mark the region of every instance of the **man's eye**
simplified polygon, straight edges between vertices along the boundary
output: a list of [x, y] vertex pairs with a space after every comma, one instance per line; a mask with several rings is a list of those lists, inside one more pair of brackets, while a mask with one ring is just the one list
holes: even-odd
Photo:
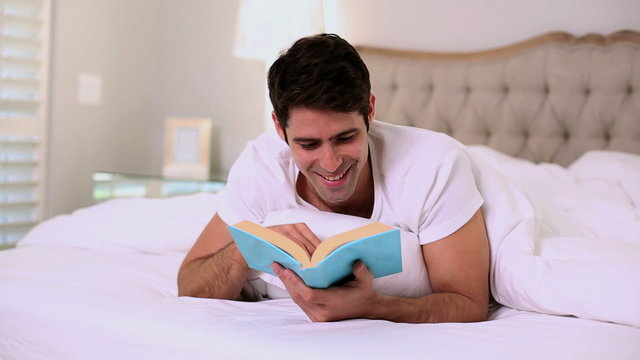
[[317, 147], [317, 143], [302, 143], [301, 142], [300, 147], [305, 150], [310, 150], [316, 147]]
[[348, 142], [352, 141], [355, 137], [355, 135], [351, 135], [349, 136], [348, 136], [337, 138], [337, 141], [340, 142]]

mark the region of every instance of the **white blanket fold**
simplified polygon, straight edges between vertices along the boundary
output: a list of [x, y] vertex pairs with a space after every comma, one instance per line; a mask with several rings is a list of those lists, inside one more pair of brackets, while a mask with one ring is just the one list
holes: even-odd
[[601, 193], [593, 197], [593, 184], [558, 166], [547, 164], [535, 165], [529, 162], [513, 159], [483, 147], [473, 147], [471, 152], [479, 188], [486, 201], [484, 209], [492, 255], [491, 280], [492, 294], [498, 302], [516, 309], [620, 323], [640, 327], [640, 230], [640, 217], [632, 199], [619, 195], [630, 191], [622, 191], [615, 181], [605, 186], [600, 182]]

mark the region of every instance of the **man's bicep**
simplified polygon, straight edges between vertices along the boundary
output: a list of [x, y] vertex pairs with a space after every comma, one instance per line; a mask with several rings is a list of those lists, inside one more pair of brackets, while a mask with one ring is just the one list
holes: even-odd
[[489, 243], [482, 211], [480, 208], [466, 224], [452, 234], [440, 240], [422, 246], [423, 256], [427, 267], [432, 290], [437, 293], [456, 293], [468, 297], [481, 306], [488, 302], [489, 294], [489, 270], [490, 264]]
[[228, 230], [227, 225], [220, 217], [217, 212], [204, 229], [183, 261], [182, 266], [195, 259], [203, 257], [217, 252], [233, 241], [233, 238]]

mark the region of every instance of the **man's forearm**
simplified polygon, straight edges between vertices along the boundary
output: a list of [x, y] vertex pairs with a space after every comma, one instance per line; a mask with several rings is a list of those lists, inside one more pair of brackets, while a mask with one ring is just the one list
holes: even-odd
[[249, 269], [241, 254], [233, 242], [213, 254], [193, 260], [183, 266], [178, 275], [178, 284], [179, 296], [188, 296], [208, 298], [229, 299], [233, 300], [237, 299], [248, 276]]
[[479, 303], [469, 298], [459, 294], [451, 293], [437, 293], [418, 298], [401, 298], [382, 295], [377, 296], [369, 310], [363, 317], [374, 319], [383, 319], [396, 322], [417, 323], [465, 322], [474, 322], [486, 320], [488, 315], [488, 303]]

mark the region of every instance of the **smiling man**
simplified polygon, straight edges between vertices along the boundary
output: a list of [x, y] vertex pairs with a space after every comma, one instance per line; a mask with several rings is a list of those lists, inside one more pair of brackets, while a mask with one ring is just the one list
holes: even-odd
[[[356, 112], [340, 113], [327, 110], [318, 110], [299, 107], [290, 110], [290, 118], [296, 121], [289, 121], [285, 129], [274, 114], [277, 132], [283, 140], [289, 138], [292, 156], [302, 176], [298, 181], [297, 188], [300, 196], [319, 210], [350, 214], [365, 217], [370, 217], [373, 204], [373, 185], [368, 153], [368, 142], [367, 129], [361, 115]], [[375, 99], [372, 94], [371, 101]], [[363, 189], [368, 191], [355, 191]]]
[[[275, 131], [266, 133], [249, 143], [232, 168], [219, 210], [204, 230], [183, 262], [178, 277], [179, 295], [238, 300], [251, 272], [228, 232], [226, 224], [247, 220], [261, 224], [270, 213], [290, 209], [304, 209], [350, 215], [381, 222], [399, 228], [415, 240], [402, 246], [409, 251], [403, 257], [403, 272], [391, 280], [391, 285], [384, 291], [377, 290], [372, 275], [363, 263], [354, 264], [355, 280], [327, 289], [309, 289], [291, 270], [272, 264], [289, 294], [312, 321], [332, 321], [353, 318], [383, 319], [400, 322], [438, 322], [481, 321], [487, 318], [489, 295], [489, 246], [481, 208], [483, 200], [477, 188], [464, 147], [446, 135], [426, 130], [392, 125], [374, 121], [376, 97], [371, 93], [368, 70], [355, 49], [344, 40], [334, 34], [322, 34], [298, 40], [288, 51], [282, 53], [270, 69], [268, 80]], [[294, 239], [311, 253], [321, 241], [303, 222], [275, 226], [271, 228]]]

